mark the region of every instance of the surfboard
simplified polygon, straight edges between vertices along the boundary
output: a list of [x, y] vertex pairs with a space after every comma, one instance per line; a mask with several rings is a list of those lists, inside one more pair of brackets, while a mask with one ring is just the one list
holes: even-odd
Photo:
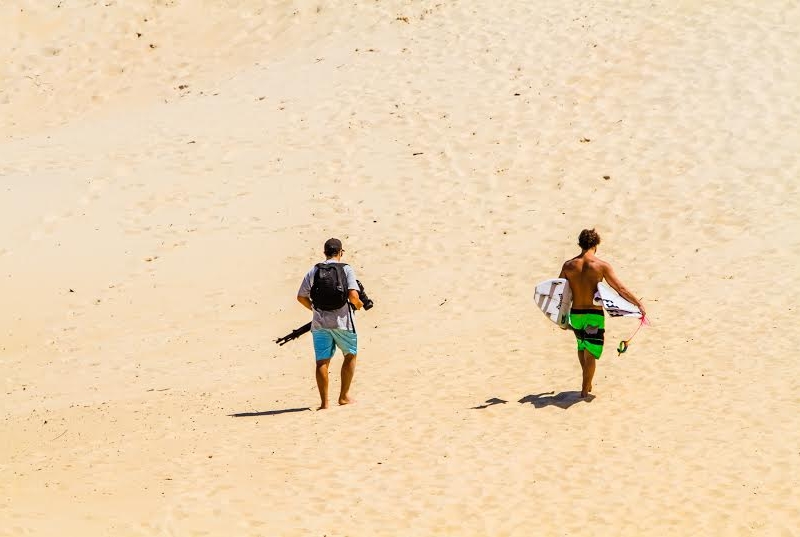
[[562, 278], [557, 278], [544, 281], [536, 285], [534, 293], [534, 301], [546, 317], [563, 329], [568, 329], [569, 312], [572, 301], [571, 290], [566, 279]]
[[594, 296], [594, 305], [601, 305], [610, 317], [630, 317], [641, 318], [642, 314], [638, 307], [623, 298], [612, 288], [604, 282], [599, 282], [597, 291]]

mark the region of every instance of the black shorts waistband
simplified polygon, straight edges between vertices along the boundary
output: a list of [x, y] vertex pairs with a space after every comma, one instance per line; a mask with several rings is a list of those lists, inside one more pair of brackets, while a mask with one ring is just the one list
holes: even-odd
[[570, 309], [570, 313], [573, 314], [597, 314], [603, 316], [604, 316], [604, 310], [602, 309]]

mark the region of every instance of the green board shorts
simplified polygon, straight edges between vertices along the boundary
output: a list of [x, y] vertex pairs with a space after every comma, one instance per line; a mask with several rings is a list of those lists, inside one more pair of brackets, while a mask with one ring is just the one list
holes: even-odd
[[587, 309], [571, 309], [569, 316], [569, 323], [575, 334], [577, 341], [577, 351], [588, 350], [598, 360], [603, 352], [604, 336], [604, 315], [603, 310]]

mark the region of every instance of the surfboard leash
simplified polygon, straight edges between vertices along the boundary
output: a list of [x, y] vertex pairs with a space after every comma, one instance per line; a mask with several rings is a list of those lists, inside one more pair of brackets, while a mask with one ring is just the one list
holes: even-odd
[[617, 348], [618, 356], [619, 356], [627, 351], [631, 341], [639, 331], [643, 325], [649, 325], [649, 321], [647, 320], [646, 316], [642, 316], [639, 324], [636, 329], [630, 337], [626, 340], [621, 340]]

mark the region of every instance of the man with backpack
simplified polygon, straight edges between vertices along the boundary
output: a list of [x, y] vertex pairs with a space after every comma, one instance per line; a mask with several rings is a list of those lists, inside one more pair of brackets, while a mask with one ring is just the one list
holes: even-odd
[[325, 261], [314, 266], [304, 277], [297, 295], [297, 300], [307, 308], [313, 311], [311, 329], [316, 361], [316, 380], [321, 400], [320, 410], [328, 408], [328, 368], [337, 346], [345, 356], [341, 372], [341, 388], [338, 401], [341, 406], [352, 402], [349, 396], [349, 389], [354, 375], [357, 355], [357, 338], [353, 317], [353, 310], [361, 309], [363, 304], [359, 296], [359, 288], [354, 271], [350, 266], [341, 262], [343, 251], [341, 240], [332, 237], [324, 243]]

